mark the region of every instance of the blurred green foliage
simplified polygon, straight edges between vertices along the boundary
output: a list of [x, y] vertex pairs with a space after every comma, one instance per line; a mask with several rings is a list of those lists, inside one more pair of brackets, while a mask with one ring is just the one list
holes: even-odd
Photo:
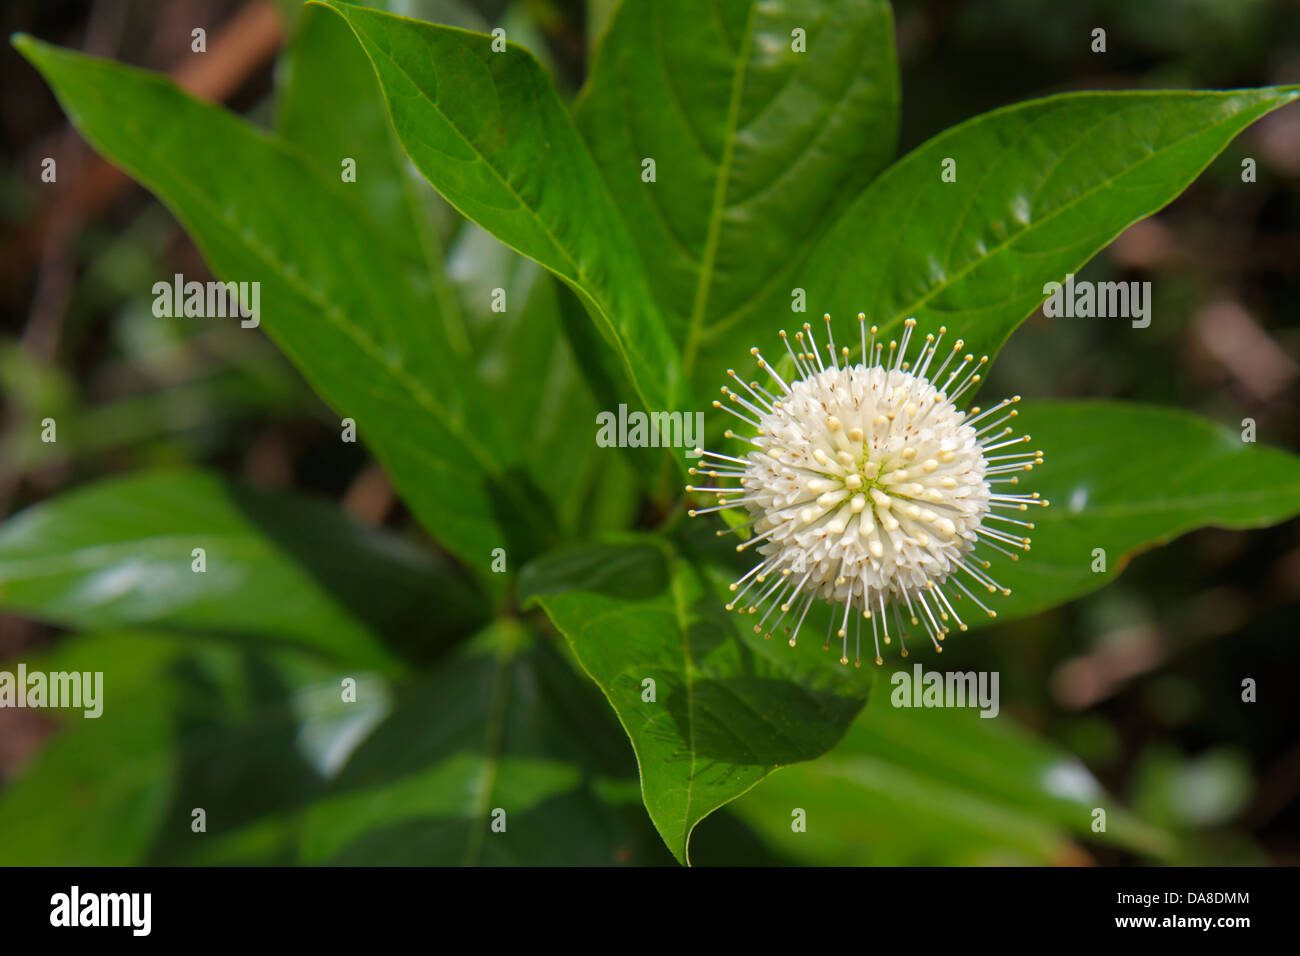
[[[92, 83], [52, 49], [32, 53], [83, 108], [100, 98], [114, 113], [79, 117], [88, 136], [166, 198], [218, 274], [262, 268], [238, 256], [279, 248], [283, 295], [301, 294], [296, 327], [277, 314], [256, 337], [229, 325], [153, 317], [145, 291], [160, 277], [204, 270], [168, 213], [134, 193], [66, 239], [77, 277], [51, 309], [49, 253], [27, 253], [40, 268], [4, 277], [11, 322], [0, 350], [6, 426], [0, 438], [0, 490], [13, 517], [0, 532], [0, 654], [45, 669], [105, 670], [109, 701], [100, 720], [58, 714], [55, 727], [0, 711], [24, 746], [0, 795], [0, 863], [670, 863], [704, 815], [690, 854], [694, 863], [939, 864], [1126, 862], [1288, 863], [1298, 860], [1295, 749], [1300, 712], [1281, 682], [1298, 659], [1289, 635], [1300, 596], [1300, 542], [1295, 521], [1255, 534], [1211, 529], [1142, 555], [1133, 552], [1202, 524], [1257, 527], [1300, 509], [1292, 456], [1229, 442], [1200, 421], [1043, 412], [1057, 543], [1116, 539], [1107, 589], [1068, 605], [1056, 601], [1097, 585], [1062, 557], [1077, 583], [1035, 603], [1031, 554], [1013, 582], [1030, 615], [947, 641], [943, 665], [1002, 674], [1002, 716], [887, 707], [889, 668], [853, 687], [823, 724], [759, 686], [718, 698], [717, 726], [736, 729], [755, 713], [754, 746], [708, 749], [696, 808], [695, 717], [639, 728], [640, 673], [688, 630], [652, 625], [681, 587], [609, 596], [606, 557], [548, 578], [554, 554], [513, 583], [527, 556], [631, 527], [680, 529], [663, 461], [595, 449], [588, 430], [595, 410], [635, 398], [614, 355], [637, 356], [640, 391], [705, 395], [750, 342], [766, 343], [791, 275], [809, 275], [810, 308], [845, 310], [875, 281], [892, 318], [924, 313], [925, 252], [947, 235], [941, 205], [904, 246], [918, 261], [891, 273], [901, 173], [868, 187], [898, 133], [904, 151], [978, 112], [1078, 88], [1259, 87], [1300, 81], [1296, 8], [1281, 2], [898, 2], [891, 32], [884, 4], [766, 5], [770, 31], [807, 18], [846, 46], [787, 76], [780, 49], [760, 49], [738, 115], [750, 120], [783, 78], [807, 96], [780, 135], [837, 101], [817, 81], [859, 83], [861, 115], [818, 143], [817, 161], [763, 213], [744, 204], [771, 164], [815, 134], [736, 141], [726, 75], [749, 26], [739, 3], [714, 39], [680, 30], [673, 65], [636, 49], [654, 30], [649, 5], [413, 2], [387, 3], [393, 12], [480, 30], [505, 23], [521, 78], [562, 122], [601, 36], [614, 38], [577, 104], [570, 163], [538, 175], [539, 138], [500, 167], [534, 209], [525, 225], [467, 221], [417, 174], [416, 166], [465, 212], [478, 200], [473, 173], [443, 164], [462, 128], [490, 144], [495, 128], [465, 112], [428, 148], [432, 120], [401, 112], [411, 73], [373, 74], [366, 52], [388, 51], [399, 27], [381, 19], [361, 45], [330, 10], [281, 3], [290, 37], [274, 74], [256, 77], [233, 104], [278, 139], [105, 65]], [[1085, 268], [1086, 278], [1154, 278], [1156, 322], [1138, 334], [1102, 320], [1028, 320], [999, 355], [987, 392], [1135, 400], [1185, 408], [1236, 430], [1249, 415], [1267, 444], [1300, 447], [1294, 400], [1300, 216], [1292, 107], [1236, 139], [1150, 229], [1133, 229]], [[1041, 283], [1176, 195], [1239, 129], [1282, 98], [1262, 96], [1255, 113], [1205, 97], [1205, 117], [1153, 94], [1133, 118], [1077, 140], [1075, 190], [1099, 159], [1135, 153], [1103, 207], [1051, 239], [1080, 241], [1057, 263], [997, 265], [944, 293], [992, 352], [1037, 300]], [[740, 198], [710, 205], [716, 175], [665, 117], [666, 89], [687, 84], [685, 127], [737, 163]], [[18, 244], [39, 208], [31, 149], [7, 150], [0, 206]], [[784, 651], [717, 629], [724, 665], [676, 660], [666, 673], [727, 683], [752, 655], [786, 669]], [[192, 112], [194, 137], [219, 121], [221, 140], [160, 173], [169, 127]], [[665, 223], [640, 207], [639, 144], [660, 137]], [[588, 235], [552, 204], [559, 180], [575, 197], [632, 222]], [[6, 123], [31, 145], [59, 123], [51, 99], [37, 114], [6, 109]], [[445, 462], [445, 427], [490, 441], [491, 465], [473, 451]], [[196, 540], [221, 541], [199, 593], [185, 577]], [[152, 136], [130, 130], [135, 82], [158, 105]], [[706, 347], [692, 328], [726, 312], [751, 319]], [[1104, 531], [1107, 479], [1135, 516]], [[5, 91], [36, 90], [34, 72], [11, 55]], [[809, 654], [800, 681], [839, 681], [829, 658]], [[374, 453], [413, 514], [368, 480]], [[589, 637], [580, 636], [594, 613], [627, 615], [627, 625]], [[356, 413], [365, 447], [338, 442], [338, 417]], [[340, 188], [337, 156], [353, 155], [368, 174]], [[432, 396], [450, 412], [440, 425], [412, 426]], [[762, 738], [794, 713], [795, 750]], [[1001, 169], [1012, 198], [1041, 169]], [[508, 536], [509, 575], [490, 570], [499, 533]], [[706, 257], [675, 262], [663, 229]], [[322, 339], [322, 310], [344, 315], [335, 344]], [[10, 23], [38, 35], [63, 37], [68, 23]], [[1088, 468], [1091, 499], [1072, 507], [1075, 477]], [[1259, 182], [1243, 190], [1240, 160], [1259, 158]], [[889, 93], [895, 39], [905, 108]], [[59, 442], [42, 443], [34, 421], [57, 418]], [[1176, 123], [1205, 138], [1196, 151], [1177, 145]], [[1104, 58], [1086, 48], [1096, 25], [1109, 31]], [[1242, 704], [1241, 679], [1259, 680], [1259, 703]], [[572, 290], [498, 239], [572, 279]], [[1113, 101], [1086, 97], [1103, 129]], [[1239, 334], [1225, 346], [1212, 329], [1230, 318]], [[343, 679], [357, 680], [357, 704], [339, 703]], [[453, 47], [465, 36], [408, 26]], [[490, 830], [496, 809], [506, 809], [508, 839]], [[363, 529], [318, 497], [342, 498]], [[193, 808], [206, 808], [207, 834], [191, 831]], [[556, 246], [526, 245], [539, 222]], [[1090, 827], [1095, 806], [1108, 809], [1107, 832]], [[497, 286], [512, 305], [502, 314], [488, 306]], [[680, 380], [658, 359], [683, 355]], [[968, 148], [995, 148], [1009, 126]]]

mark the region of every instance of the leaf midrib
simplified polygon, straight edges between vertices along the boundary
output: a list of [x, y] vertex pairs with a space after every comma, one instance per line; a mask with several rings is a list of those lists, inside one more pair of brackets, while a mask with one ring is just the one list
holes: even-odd
[[[997, 256], [1031, 232], [1041, 228], [1102, 190], [1111, 188], [1121, 179], [1188, 141], [1214, 132], [1264, 104], [1257, 101], [1249, 108], [1233, 114], [1212, 125], [1202, 128], [1165, 144], [1160, 150], [1145, 154], [1136, 162], [1128, 166], [1118, 175], [1110, 177], [1097, 185], [1079, 193], [1029, 226], [1018, 231], [990, 249], [987, 255], [976, 258], [955, 273], [946, 276], [945, 281], [934, 286], [931, 290], [907, 303], [904, 307], [882, 323], [881, 330], [888, 330], [896, 325], [909, 313], [913, 312], [963, 279], [973, 271]], [[1052, 167], [1061, 161], [1059, 155]]]
[[677, 628], [680, 638], [684, 660], [683, 679], [687, 701], [687, 722], [689, 730], [688, 746], [690, 754], [690, 768], [687, 779], [687, 786], [682, 826], [682, 853], [684, 861], [689, 865], [689, 838], [692, 827], [692, 799], [697, 767], [697, 756], [695, 744], [694, 681], [694, 664], [687, 623], [684, 596], [681, 592], [681, 583], [673, 567], [676, 557], [665, 549], [665, 557], [669, 563], [669, 579]]
[[471, 818], [474, 822], [467, 845], [464, 862], [468, 866], [478, 865], [487, 831], [486, 824], [503, 754], [505, 721], [510, 704], [511, 673], [518, 651], [517, 637], [511, 634], [504, 640], [495, 660], [484, 745], [484, 755], [479, 787], [471, 811]]
[[703, 320], [713, 282], [717, 249], [721, 234], [722, 221], [735, 152], [735, 142], [745, 78], [753, 43], [752, 29], [756, 0], [751, 0], [743, 29], [741, 46], [736, 57], [727, 117], [723, 131], [723, 154], [720, 161], [709, 218], [709, 223], [692, 312], [688, 323], [686, 344], [683, 353], [683, 369], [689, 381], [698, 351]]
[[1292, 495], [1300, 497], [1300, 484], [1258, 489], [1236, 493], [1225, 492], [1170, 500], [1157, 500], [1104, 506], [1100, 508], [1086, 508], [1082, 511], [1053, 515], [1049, 510], [1035, 520], [1036, 526], [1041, 527], [1074, 519], [1100, 518], [1105, 519], [1176, 513], [1182, 511], [1221, 504], [1264, 502], [1274, 498], [1285, 498]]
[[[1164, 153], [1198, 136], [1206, 135], [1236, 120], [1253, 109], [1269, 105], [1257, 100], [1250, 107], [1165, 145], [1159, 151], [1148, 153], [1117, 175], [1079, 194], [1049, 213], [990, 248], [987, 254], [977, 258], [954, 273], [946, 275], [944, 282], [936, 285], [923, 295], [910, 301], [898, 312], [879, 323], [881, 330], [886, 331], [896, 326], [906, 314], [910, 314], [1024, 237], [1099, 191], [1110, 187], [1119, 179], [1132, 173]], [[923, 150], [936, 145], [969, 124], [1003, 112], [999, 110], [980, 115], [947, 130], [897, 161], [869, 185], [864, 193], [876, 189], [883, 180]], [[709, 331], [710, 340], [716, 339], [735, 325], [744, 315], [744, 306], [713, 323]], [[826, 235], [831, 235], [857, 206], [856, 201], [847, 207]], [[1007, 110], [1022, 108], [1039, 101], [1011, 105]], [[1152, 95], [1150, 91], [1133, 91], [1142, 95]], [[771, 281], [779, 280], [779, 273]], [[1297, 98], [1292, 94], [1287, 101]], [[1276, 102], [1273, 108], [1284, 104]]]

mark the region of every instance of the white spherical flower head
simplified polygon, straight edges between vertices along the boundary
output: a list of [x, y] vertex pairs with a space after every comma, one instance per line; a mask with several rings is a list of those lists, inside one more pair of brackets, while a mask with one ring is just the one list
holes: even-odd
[[753, 446], [744, 458], [700, 450], [708, 462], [690, 473], [737, 481], [738, 487], [687, 487], [690, 492], [717, 494], [718, 506], [691, 511], [693, 515], [742, 506], [751, 519], [731, 530], [750, 534], [737, 550], [755, 549], [763, 560], [730, 587], [737, 594], [727, 609], [755, 615], [769, 605], [754, 630], [761, 633], [775, 613], [767, 638], [784, 623], [792, 647], [814, 600], [836, 605], [843, 664], [848, 662], [849, 617], [855, 608], [856, 663], [860, 664], [862, 620], [870, 620], [878, 665], [881, 645], [897, 635], [907, 656], [905, 621], [924, 629], [937, 651], [952, 622], [967, 629], [955, 605], [967, 599], [989, 616], [996, 616], [973, 591], [1008, 592], [987, 573], [991, 563], [973, 552], [978, 544], [1014, 559], [1030, 546], [1021, 529], [1032, 529], [1032, 523], [999, 513], [1048, 504], [1036, 494], [1008, 494], [994, 490], [1042, 462], [1041, 451], [995, 453], [1029, 441], [1029, 436], [1010, 437], [1018, 395], [983, 411], [958, 409], [956, 400], [979, 383], [985, 359], [962, 354], [961, 339], [934, 365], [945, 330], [927, 336], [915, 363], [906, 360], [915, 320], [906, 320], [901, 342], [877, 343], [875, 326], [868, 344], [865, 316], [860, 315], [860, 362], [852, 364], [847, 346], [837, 355], [828, 315], [825, 363], [808, 323], [796, 334], [797, 348], [781, 333], [797, 374], [789, 384], [753, 349], [758, 365], [772, 377], [774, 391], [729, 372], [744, 392], [721, 389], [731, 404], [715, 403], [752, 427], [753, 437], [726, 434]]

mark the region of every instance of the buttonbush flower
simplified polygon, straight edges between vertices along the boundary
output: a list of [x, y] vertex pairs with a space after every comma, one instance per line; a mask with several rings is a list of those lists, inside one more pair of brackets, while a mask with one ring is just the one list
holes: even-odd
[[753, 435], [725, 434], [753, 447], [743, 458], [699, 449], [703, 461], [690, 472], [714, 480], [707, 486], [687, 485], [687, 492], [717, 495], [718, 505], [689, 511], [692, 516], [743, 506], [750, 520], [718, 534], [749, 533], [736, 550], [754, 549], [762, 560], [730, 586], [735, 595], [727, 609], [761, 617], [754, 629], [768, 638], [784, 624], [792, 647], [814, 601], [823, 600], [834, 606], [824, 646], [835, 629], [847, 665], [850, 616], [854, 616], [855, 663], [860, 666], [863, 620], [869, 620], [877, 665], [882, 663], [880, 646], [898, 638], [905, 657], [907, 626], [922, 628], [938, 652], [951, 624], [968, 629], [956, 605], [966, 599], [992, 618], [997, 615], [975, 593], [979, 591], [1011, 593], [988, 573], [992, 563], [975, 550], [978, 546], [1017, 561], [1019, 550], [1029, 551], [1031, 523], [1013, 515], [1049, 503], [1038, 495], [998, 490], [1042, 462], [1042, 451], [1017, 451], [1031, 436], [1013, 436], [1018, 395], [986, 409], [960, 410], [955, 403], [979, 382], [988, 356], [975, 360], [959, 338], [935, 367], [945, 330], [927, 336], [914, 363], [906, 358], [916, 321], [907, 319], [900, 341], [876, 342], [878, 331], [860, 313], [860, 362], [851, 365], [848, 346], [837, 351], [828, 314], [824, 362], [809, 322], [791, 340], [784, 330], [780, 334], [797, 374], [788, 383], [755, 347], [751, 352], [772, 381], [772, 389], [728, 371], [740, 390], [722, 387], [727, 402], [713, 402], [748, 425]]

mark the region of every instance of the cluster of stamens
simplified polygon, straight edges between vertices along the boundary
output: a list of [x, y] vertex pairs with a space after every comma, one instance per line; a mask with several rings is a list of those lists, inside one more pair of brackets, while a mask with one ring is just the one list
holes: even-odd
[[763, 559], [730, 586], [735, 595], [726, 609], [761, 617], [753, 629], [770, 639], [782, 626], [793, 647], [814, 600], [825, 600], [834, 607], [824, 645], [829, 649], [832, 631], [842, 640], [842, 663], [847, 664], [850, 617], [855, 608], [855, 663], [860, 666], [863, 620], [870, 621], [877, 665], [883, 663], [880, 650], [897, 636], [906, 657], [907, 624], [923, 629], [938, 652], [952, 625], [967, 630], [956, 604], [967, 599], [991, 618], [997, 615], [976, 596], [976, 591], [1011, 593], [987, 573], [991, 563], [973, 552], [977, 545], [1017, 560], [1019, 551], [1029, 551], [1032, 523], [1006, 514], [1049, 504], [1037, 494], [1003, 493], [997, 486], [1018, 484], [1020, 474], [1042, 463], [1042, 451], [1013, 451], [1031, 437], [1011, 437], [1019, 395], [985, 409], [958, 410], [956, 402], [979, 383], [988, 356], [975, 360], [959, 338], [932, 371], [946, 329], [927, 336], [914, 363], [906, 358], [916, 320], [907, 319], [900, 341], [877, 342], [878, 329], [859, 314], [860, 342], [856, 365], [849, 347], [836, 348], [827, 314], [824, 363], [809, 322], [793, 338], [780, 334], [796, 373], [788, 383], [755, 348], [750, 351], [774, 387], [727, 372], [739, 389], [721, 388], [726, 400], [712, 403], [747, 424], [753, 435], [724, 434], [753, 447], [742, 457], [697, 449], [703, 461], [689, 472], [712, 479], [707, 486], [687, 485], [690, 494], [716, 495], [717, 505], [689, 511], [692, 516], [743, 507], [750, 519], [718, 533], [745, 536], [737, 551], [754, 548]]

